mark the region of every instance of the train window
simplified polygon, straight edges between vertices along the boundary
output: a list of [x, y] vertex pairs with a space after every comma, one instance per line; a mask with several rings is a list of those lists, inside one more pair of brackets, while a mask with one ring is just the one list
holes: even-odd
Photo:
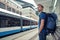
[[2, 15], [0, 15], [0, 27], [7, 27], [8, 23], [7, 17]]
[[20, 26], [21, 26], [21, 20], [20, 19], [11, 17], [0, 15], [0, 27], [11, 27], [15, 26], [13, 27]]
[[6, 9], [5, 8], [5, 4], [4, 4], [0, 2], [0, 8]]
[[11, 11], [11, 7], [7, 6], [7, 10], [10, 11]]
[[23, 26], [29, 26], [30, 25], [30, 21], [26, 20], [23, 20]]

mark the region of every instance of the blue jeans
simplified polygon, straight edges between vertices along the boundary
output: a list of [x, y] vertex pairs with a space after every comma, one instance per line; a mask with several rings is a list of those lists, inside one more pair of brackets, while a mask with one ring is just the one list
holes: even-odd
[[39, 32], [39, 40], [46, 40], [46, 31], [44, 30], [42, 31], [41, 32], [40, 34]]

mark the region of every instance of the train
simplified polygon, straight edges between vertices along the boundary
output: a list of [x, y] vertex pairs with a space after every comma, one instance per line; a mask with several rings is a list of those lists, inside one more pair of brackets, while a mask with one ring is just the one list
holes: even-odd
[[6, 36], [12, 34], [24, 31], [32, 29], [37, 28], [38, 21], [32, 18], [31, 18], [21, 15], [18, 14], [10, 11], [7, 9], [7, 10], [3, 8], [4, 6], [2, 8], [2, 3], [0, 1], [1, 6], [0, 4], [0, 37]]
[[[0, 31], [0, 36], [2, 36], [14, 33], [19, 32], [23, 30], [26, 30], [38, 27], [35, 25], [37, 25], [37, 21], [33, 19], [33, 20], [24, 16], [18, 16], [17, 14], [17, 16], [14, 14], [11, 15], [10, 12], [9, 14], [7, 10], [6, 12], [0, 9], [0, 29], [1, 33]], [[15, 17], [15, 18], [14, 19], [14, 17]]]

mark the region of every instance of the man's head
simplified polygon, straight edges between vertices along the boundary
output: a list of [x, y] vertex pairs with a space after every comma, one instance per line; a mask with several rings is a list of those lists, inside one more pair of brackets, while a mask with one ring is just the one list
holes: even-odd
[[38, 10], [39, 12], [43, 11], [44, 6], [40, 4], [38, 4]]

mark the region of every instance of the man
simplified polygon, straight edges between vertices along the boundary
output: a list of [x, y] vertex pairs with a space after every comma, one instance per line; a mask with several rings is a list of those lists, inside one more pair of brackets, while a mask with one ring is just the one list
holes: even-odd
[[44, 11], [43, 13], [44, 6], [40, 4], [38, 4], [38, 8], [39, 14], [39, 40], [46, 40], [46, 33], [45, 29], [46, 25], [46, 15]]

